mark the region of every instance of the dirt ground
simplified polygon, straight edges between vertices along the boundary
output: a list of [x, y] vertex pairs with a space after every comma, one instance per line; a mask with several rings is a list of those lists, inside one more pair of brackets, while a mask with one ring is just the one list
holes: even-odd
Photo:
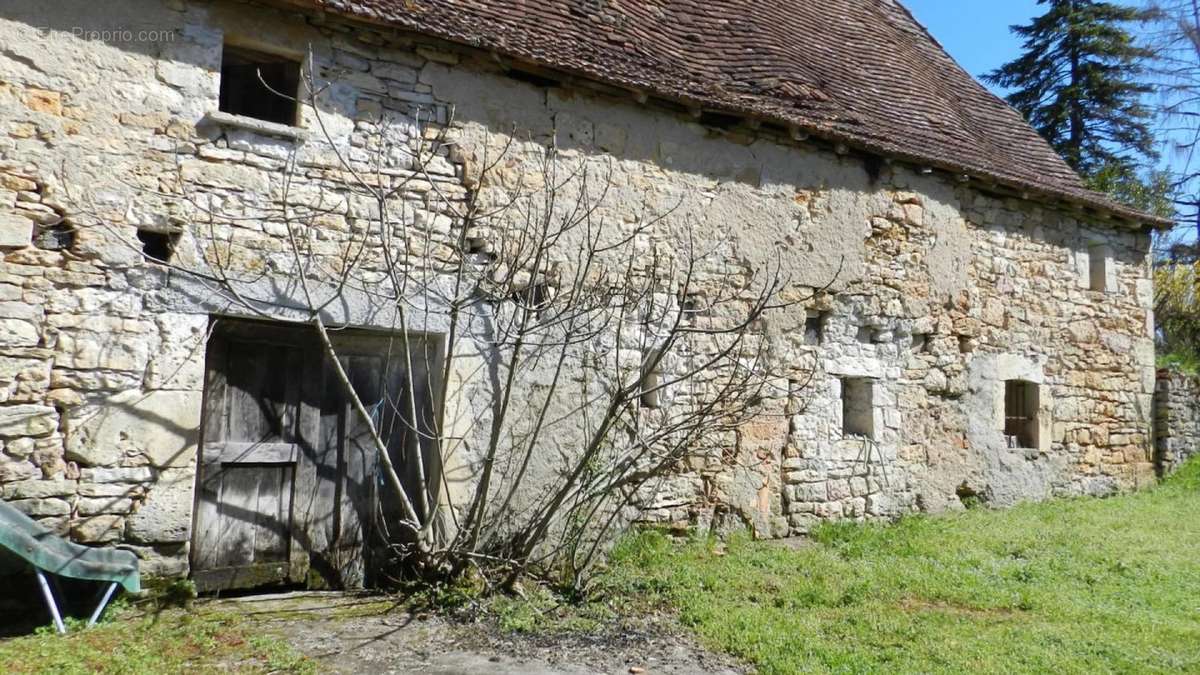
[[415, 615], [378, 597], [304, 592], [208, 601], [220, 608], [255, 618], [265, 632], [279, 635], [301, 652], [315, 659], [321, 672], [356, 673], [487, 673], [491, 675], [524, 675], [604, 673], [666, 673], [691, 674], [744, 673], [749, 669], [729, 658], [706, 651], [685, 635], [668, 618], [648, 617], [630, 626], [613, 627], [599, 634], [529, 635], [503, 631], [487, 620], [468, 623], [423, 614]]

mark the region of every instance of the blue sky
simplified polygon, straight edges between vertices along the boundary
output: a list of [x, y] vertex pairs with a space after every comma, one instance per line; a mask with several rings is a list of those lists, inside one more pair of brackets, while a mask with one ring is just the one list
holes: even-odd
[[1037, 5], [1036, 0], [900, 0], [968, 72], [977, 78], [1020, 54], [1020, 41], [1008, 31], [1010, 25], [1027, 23], [1029, 19], [1043, 12], [1044, 8]]
[[[1027, 24], [1031, 18], [1044, 13], [1046, 8], [1038, 5], [1036, 0], [898, 0], [905, 5], [967, 72], [977, 78], [1016, 57], [1021, 53], [1021, 41], [1008, 30], [1012, 24]], [[1167, 148], [1163, 148], [1164, 165], [1180, 171], [1187, 166], [1188, 160]], [[1004, 93], [992, 87], [1000, 96]]]
[[[1046, 8], [1037, 4], [1036, 0], [900, 0], [934, 36], [958, 63], [976, 79], [1021, 54], [1021, 41], [1009, 31], [1009, 26], [1015, 24], [1027, 24], [1030, 19], [1045, 12]], [[1176, 169], [1182, 169], [1185, 160], [1164, 147], [1163, 152], [1165, 163]], [[1000, 95], [1006, 93], [991, 87]]]

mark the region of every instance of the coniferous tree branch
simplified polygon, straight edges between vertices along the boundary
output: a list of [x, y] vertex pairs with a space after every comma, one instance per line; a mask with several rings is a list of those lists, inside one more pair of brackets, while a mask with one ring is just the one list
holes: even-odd
[[1148, 61], [1155, 55], [1151, 49], [1138, 43], [1128, 28], [1156, 16], [1152, 10], [1093, 0], [1038, 0], [1049, 9], [1028, 24], [1010, 27], [1023, 41], [1023, 55], [984, 76], [989, 83], [1012, 90], [1007, 99], [1067, 162], [1095, 188], [1113, 184], [1114, 178], [1122, 182], [1138, 179], [1141, 168], [1158, 158], [1152, 126], [1154, 113], [1143, 101], [1154, 89], [1146, 78]]

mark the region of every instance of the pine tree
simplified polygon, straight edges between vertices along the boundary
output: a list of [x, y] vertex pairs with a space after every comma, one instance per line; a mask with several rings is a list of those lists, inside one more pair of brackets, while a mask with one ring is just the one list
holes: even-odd
[[1014, 90], [1007, 99], [1072, 167], [1098, 188], [1112, 186], [1114, 175], [1123, 180], [1137, 180], [1138, 169], [1157, 157], [1151, 130], [1152, 113], [1141, 101], [1153, 89], [1144, 79], [1145, 64], [1154, 54], [1137, 43], [1127, 27], [1153, 18], [1147, 10], [1094, 0], [1039, 0], [1039, 5], [1047, 5], [1049, 10], [1026, 25], [1011, 26], [1012, 31], [1023, 38], [1023, 55], [983, 77], [991, 83]]

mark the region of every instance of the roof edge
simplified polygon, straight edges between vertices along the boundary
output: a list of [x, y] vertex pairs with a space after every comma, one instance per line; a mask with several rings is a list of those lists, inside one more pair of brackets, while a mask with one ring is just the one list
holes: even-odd
[[[1043, 197], [1041, 201], [1060, 201], [1076, 207], [1093, 209], [1104, 214], [1126, 220], [1139, 229], [1168, 230], [1175, 226], [1174, 220], [1153, 215], [1115, 202], [1107, 195], [1089, 190], [1078, 193], [1053, 189], [1031, 181], [975, 167], [951, 163], [915, 152], [897, 144], [887, 143], [862, 135], [847, 133], [779, 115], [768, 115], [731, 104], [690, 98], [655, 86], [563, 67], [504, 46], [483, 41], [471, 42], [450, 32], [376, 16], [369, 12], [355, 12], [343, 7], [349, 0], [259, 0], [264, 3], [337, 16], [349, 21], [427, 36], [471, 50], [488, 52], [519, 60], [548, 70], [562, 73], [585, 80], [629, 90], [642, 96], [648, 95], [691, 107], [698, 107], [747, 119], [772, 122], [836, 144], [844, 144], [857, 150], [904, 162], [918, 167], [935, 169], [992, 183], [1017, 191], [1023, 199], [1034, 201], [1033, 196]], [[914, 18], [914, 22], [928, 35], [927, 29]], [[911, 16], [911, 12], [900, 3], [894, 3]], [[934, 39], [935, 45], [945, 53], [943, 47]]]

